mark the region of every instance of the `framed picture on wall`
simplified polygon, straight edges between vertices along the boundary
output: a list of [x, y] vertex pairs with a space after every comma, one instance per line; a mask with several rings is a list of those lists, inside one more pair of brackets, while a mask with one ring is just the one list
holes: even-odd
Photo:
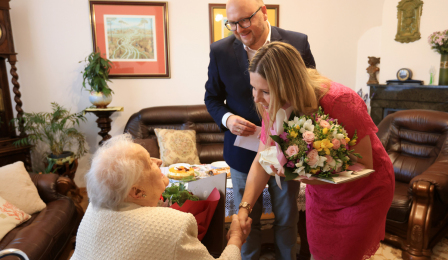
[[[233, 34], [232, 32], [225, 27], [225, 22], [227, 21], [226, 10], [226, 4], [209, 4], [209, 17], [210, 35], [210, 39], [211, 43], [217, 41]], [[271, 25], [278, 27], [279, 25], [279, 5], [265, 5], [267, 9], [268, 16], [268, 20]]]
[[93, 46], [94, 50], [99, 51], [102, 56], [112, 61], [113, 65], [110, 71], [110, 78], [170, 78], [169, 53], [168, 26], [168, 17], [167, 2], [142, 2], [108, 1], [90, 1], [90, 13], [92, 30]]

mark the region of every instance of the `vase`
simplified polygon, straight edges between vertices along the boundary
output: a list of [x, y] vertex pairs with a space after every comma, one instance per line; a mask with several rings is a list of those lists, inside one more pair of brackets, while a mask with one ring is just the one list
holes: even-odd
[[446, 53], [441, 55], [440, 69], [439, 76], [439, 85], [447, 85], [448, 87], [448, 53]]
[[98, 108], [105, 108], [110, 104], [112, 100], [112, 96], [111, 94], [107, 95], [105, 95], [101, 92], [99, 92], [91, 91], [90, 94], [89, 98], [90, 102]]

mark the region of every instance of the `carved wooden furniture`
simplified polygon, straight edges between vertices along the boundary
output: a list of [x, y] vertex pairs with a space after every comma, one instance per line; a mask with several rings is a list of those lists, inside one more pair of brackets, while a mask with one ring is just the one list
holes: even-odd
[[[9, 10], [9, 0], [0, 0], [0, 167], [19, 160], [24, 162], [28, 171], [32, 170], [31, 169], [30, 146], [23, 147], [15, 147], [12, 143], [17, 140], [15, 129], [10, 123], [11, 119], [13, 119], [13, 111], [9, 88], [6, 64], [7, 59], [11, 66], [10, 73], [12, 77], [13, 90], [14, 94], [14, 100], [16, 104], [15, 108], [17, 112], [17, 118], [21, 118], [23, 115], [21, 96], [16, 65], [17, 59], [17, 53], [15, 53], [13, 41]], [[25, 135], [23, 128], [19, 126], [20, 138]]]
[[85, 112], [89, 112], [95, 114], [98, 118], [96, 121], [98, 125], [98, 126], [101, 130], [101, 131], [97, 133], [102, 137], [102, 139], [99, 143], [100, 146], [107, 140], [111, 138], [110, 134], [109, 136], [109, 132], [111, 129], [111, 125], [112, 119], [110, 119], [110, 116], [115, 112], [119, 111], [123, 111], [123, 107], [109, 107], [107, 108], [89, 108], [85, 110]]
[[416, 260], [429, 259], [432, 254], [431, 250], [448, 232], [448, 113], [428, 110], [402, 110], [387, 116], [379, 125], [377, 134], [393, 163], [395, 175], [395, 191], [393, 201], [386, 220], [386, 241], [402, 249], [402, 259], [412, 259]]
[[371, 117], [375, 124], [378, 125], [384, 117], [393, 112], [408, 109], [417, 109], [434, 110], [448, 112], [448, 103], [446, 102], [448, 99], [448, 86], [418, 85], [414, 85], [407, 83], [400, 85], [386, 85], [382, 84], [376, 85], [370, 85], [371, 109]]

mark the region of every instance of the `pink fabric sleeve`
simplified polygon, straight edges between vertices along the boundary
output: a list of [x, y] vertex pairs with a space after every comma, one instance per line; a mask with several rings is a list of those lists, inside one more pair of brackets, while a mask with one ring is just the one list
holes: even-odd
[[260, 135], [260, 139], [264, 145], [265, 143], [266, 145], [266, 133], [265, 129], [264, 120], [262, 120], [261, 130]]

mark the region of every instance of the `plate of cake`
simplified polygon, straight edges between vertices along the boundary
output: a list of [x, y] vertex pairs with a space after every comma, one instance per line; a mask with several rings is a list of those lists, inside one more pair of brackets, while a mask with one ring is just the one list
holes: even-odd
[[195, 177], [194, 169], [192, 168], [190, 164], [183, 163], [179, 163], [177, 164], [173, 164], [169, 166], [167, 177], [171, 179], [178, 180], [193, 178]]
[[223, 174], [223, 173], [227, 175], [227, 179], [231, 177], [230, 168], [226, 162], [224, 161], [218, 161], [216, 162], [211, 163], [211, 168], [213, 168], [209, 171], [209, 175], [214, 175]]

